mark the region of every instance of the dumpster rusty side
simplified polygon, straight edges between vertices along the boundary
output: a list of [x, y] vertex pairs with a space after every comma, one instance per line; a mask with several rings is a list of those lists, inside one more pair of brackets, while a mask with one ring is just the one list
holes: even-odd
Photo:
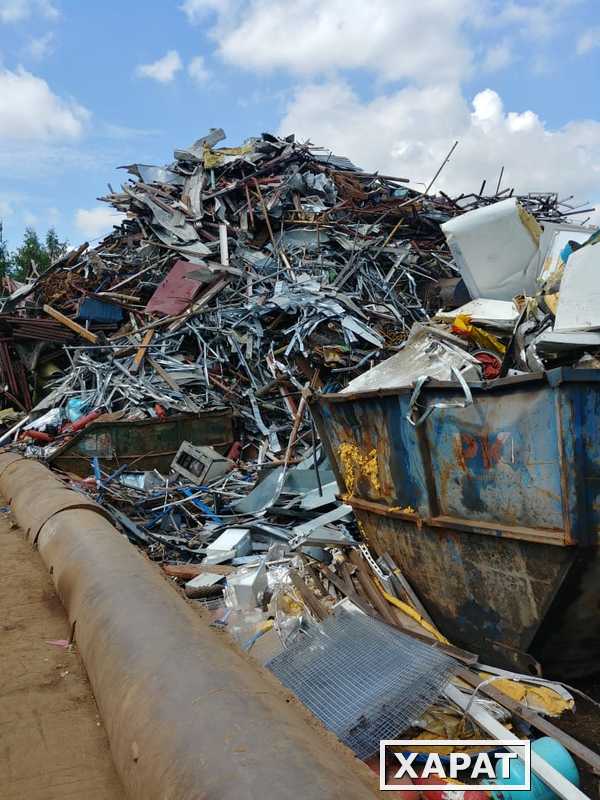
[[219, 408], [195, 413], [175, 415], [162, 420], [158, 419], [106, 421], [94, 422], [55, 452], [49, 460], [52, 465], [62, 470], [83, 476], [91, 474], [91, 459], [97, 456], [104, 471], [110, 471], [127, 462], [132, 469], [141, 470], [156, 469], [166, 474], [182, 440], [197, 445], [210, 445], [224, 453], [234, 441], [232, 411], [228, 408]]
[[600, 526], [600, 377], [594, 371], [557, 369], [547, 373], [500, 380], [488, 386], [472, 386], [474, 403], [464, 408], [448, 406], [464, 395], [455, 384], [429, 383], [420, 396], [421, 411], [431, 404], [446, 403], [446, 407], [436, 407], [419, 427], [407, 421], [412, 389], [319, 396], [310, 404], [347, 502], [351, 504], [370, 544], [378, 552], [391, 552], [441, 631], [457, 644], [473, 649], [494, 663], [535, 670], [537, 658], [547, 672], [574, 676], [597, 672], [600, 653], [600, 623], [597, 612], [600, 595], [600, 558], [597, 545]]

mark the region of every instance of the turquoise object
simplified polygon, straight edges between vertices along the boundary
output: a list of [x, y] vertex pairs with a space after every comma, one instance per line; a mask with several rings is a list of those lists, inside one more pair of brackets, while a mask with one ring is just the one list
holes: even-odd
[[89, 401], [78, 398], [72, 398], [68, 400], [66, 408], [68, 418], [73, 423], [83, 415]]
[[[559, 797], [554, 791], [532, 772], [531, 781], [531, 787], [529, 791], [519, 790], [513, 791], [510, 787], [524, 783], [524, 764], [519, 758], [511, 761], [510, 778], [497, 778], [495, 782], [506, 786], [506, 789], [498, 790], [491, 793], [492, 800], [555, 800]], [[575, 786], [579, 786], [579, 773], [575, 763], [569, 752], [555, 739], [548, 737], [544, 737], [532, 742], [531, 750], [553, 767]]]

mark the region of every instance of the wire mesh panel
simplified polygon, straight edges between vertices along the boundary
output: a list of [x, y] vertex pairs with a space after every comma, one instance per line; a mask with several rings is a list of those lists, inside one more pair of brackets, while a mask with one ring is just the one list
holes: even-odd
[[391, 628], [361, 613], [340, 609], [267, 663], [267, 667], [331, 730], [361, 758], [369, 757], [378, 751], [380, 739], [395, 739], [414, 722], [437, 698], [456, 666], [456, 662], [439, 650]]

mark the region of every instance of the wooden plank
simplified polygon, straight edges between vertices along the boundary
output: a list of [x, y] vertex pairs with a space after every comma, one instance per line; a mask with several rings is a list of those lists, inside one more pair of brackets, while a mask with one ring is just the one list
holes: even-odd
[[297, 572], [291, 570], [289, 574], [290, 579], [294, 587], [298, 592], [309, 608], [320, 622], [328, 616], [330, 612], [314, 593], [309, 589]]
[[328, 594], [322, 582], [321, 578], [316, 569], [307, 560], [305, 556], [302, 560], [304, 565], [304, 569], [306, 573], [312, 578], [316, 587], [319, 591], [321, 593], [322, 597], [326, 597]]
[[[407, 602], [426, 620], [431, 624], [434, 625], [433, 621], [419, 599], [400, 569], [393, 560], [389, 553], [385, 552], [382, 557], [384, 561], [391, 571], [391, 580], [396, 589], [400, 588], [405, 597]], [[396, 587], [396, 582], [400, 587]]]
[[156, 362], [148, 356], [147, 360], [149, 364], [155, 371], [162, 380], [174, 390], [179, 392], [180, 388], [178, 385], [171, 377], [162, 367], [161, 365]]
[[[89, 246], [89, 242], [84, 242], [80, 247], [74, 250], [67, 254], [66, 259], [64, 266], [67, 267], [71, 266], [77, 262], [79, 258], [83, 253]], [[51, 269], [55, 269], [55, 265], [52, 265]], [[60, 264], [60, 259], [57, 263], [57, 265]]]
[[478, 694], [483, 694], [489, 697], [517, 716], [523, 719], [535, 728], [546, 735], [556, 739], [568, 750], [574, 755], [589, 765], [596, 775], [600, 775], [600, 756], [596, 753], [560, 729], [549, 720], [505, 694], [491, 683], [485, 684], [480, 676], [467, 669], [459, 668], [456, 674], [469, 685], [478, 689]]
[[106, 291], [102, 291], [95, 294], [98, 297], [121, 300], [126, 302], [137, 303], [141, 303], [141, 298], [138, 296], [131, 295], [115, 292]]
[[132, 373], [136, 373], [139, 369], [146, 353], [146, 351], [155, 333], [155, 329], [150, 329], [145, 334], [141, 344], [134, 358], [133, 364], [130, 370]]
[[98, 336], [91, 332], [60, 312], [46, 304], [43, 307], [44, 312], [60, 323], [64, 325], [83, 338], [93, 344], [98, 343]]
[[388, 624], [396, 627], [399, 623], [397, 618], [392, 612], [387, 603], [373, 582], [370, 575], [369, 569], [359, 552], [355, 550], [351, 550], [349, 554], [350, 560], [358, 570], [357, 577], [360, 584], [371, 603]]
[[355, 591], [353, 585], [347, 580], [345, 580], [332, 572], [326, 565], [319, 563], [318, 568], [327, 579], [345, 596], [361, 609], [370, 615], [372, 615], [371, 609], [361, 599]]

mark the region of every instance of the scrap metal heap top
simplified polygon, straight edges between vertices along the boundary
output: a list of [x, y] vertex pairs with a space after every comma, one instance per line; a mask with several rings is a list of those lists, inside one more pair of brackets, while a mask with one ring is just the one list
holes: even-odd
[[[248, 444], [263, 457], [281, 452], [298, 412], [299, 394], [304, 387], [337, 388], [397, 351], [415, 322], [427, 320], [441, 278], [455, 283], [458, 273], [439, 225], [468, 209], [504, 199], [509, 189], [490, 197], [475, 195], [456, 197], [422, 195], [406, 186], [407, 179], [363, 172], [349, 161], [308, 144], [264, 134], [235, 148], [216, 148], [224, 133], [220, 128], [174, 154], [176, 159], [165, 168], [132, 163], [124, 168], [134, 177], [104, 199], [127, 217], [93, 250], [84, 244], [53, 265], [48, 272], [13, 291], [0, 313], [0, 361], [6, 406], [24, 412], [63, 408], [76, 397], [78, 411], [124, 412], [138, 417], [224, 404], [233, 405], [243, 418]], [[556, 219], [565, 211], [553, 194], [530, 196], [523, 202], [540, 217]], [[304, 422], [297, 433], [307, 435]]]
[[[342, 385], [365, 368], [394, 353], [416, 320], [427, 319], [427, 291], [441, 278], [453, 278], [456, 273], [439, 224], [460, 212], [456, 204], [443, 197], [426, 197], [405, 186], [406, 180], [362, 172], [349, 161], [312, 146], [265, 134], [237, 148], [215, 148], [224, 133], [218, 129], [186, 149], [175, 151], [175, 161], [164, 168], [135, 164], [123, 167], [134, 177], [104, 199], [127, 217], [92, 250], [85, 244], [65, 256], [40, 277], [12, 293], [0, 316], [6, 359], [34, 371], [31, 385], [7, 363], [3, 365], [6, 405], [29, 411], [50, 391], [52, 400], [43, 407], [63, 406], [76, 394], [84, 408], [154, 414], [154, 406], [181, 411], [225, 403], [237, 406], [254, 443], [276, 453], [281, 449], [280, 435], [297, 413], [297, 394], [309, 382], [320, 388], [331, 382]], [[64, 318], [75, 323], [72, 342]], [[88, 342], [74, 340], [85, 326]]]

